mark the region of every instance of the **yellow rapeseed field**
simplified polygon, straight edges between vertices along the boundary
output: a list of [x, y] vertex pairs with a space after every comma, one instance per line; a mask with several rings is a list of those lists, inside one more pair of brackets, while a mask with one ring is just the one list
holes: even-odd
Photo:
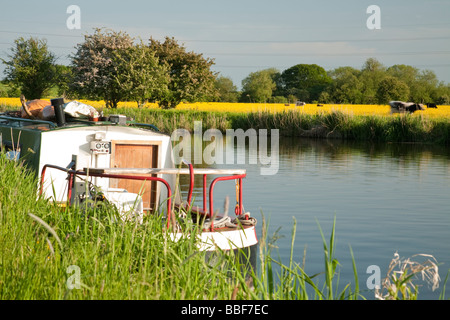
[[[295, 104], [269, 103], [237, 103], [215, 102], [198, 102], [196, 103], [181, 103], [175, 108], [179, 110], [189, 110], [221, 112], [242, 112], [246, 113], [253, 112], [281, 112], [291, 110], [308, 114], [312, 114], [329, 113], [335, 111], [341, 111], [353, 115], [373, 115], [388, 116], [391, 114], [389, 105], [369, 105], [347, 104], [325, 104], [321, 105], [313, 104], [307, 104], [303, 106], [296, 106]], [[414, 116], [421, 115], [425, 115], [431, 118], [446, 118], [450, 119], [450, 105], [439, 105], [436, 109], [432, 108], [421, 111], [415, 112]], [[19, 98], [0, 98], [0, 106], [8, 106], [20, 108], [21, 106]], [[105, 102], [101, 101], [79, 100], [79, 101], [92, 106], [99, 110], [105, 108]], [[119, 102], [118, 108], [137, 108], [136, 102]], [[158, 108], [157, 103], [147, 103], [143, 108]]]

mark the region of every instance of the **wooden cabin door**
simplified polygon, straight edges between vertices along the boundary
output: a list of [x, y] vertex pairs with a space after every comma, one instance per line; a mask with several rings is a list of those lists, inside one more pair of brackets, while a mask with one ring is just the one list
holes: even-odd
[[[124, 168], [158, 168], [158, 153], [160, 146], [158, 142], [136, 141], [112, 141], [111, 154], [111, 167]], [[110, 188], [122, 188], [133, 193], [142, 194], [144, 210], [147, 212], [152, 211], [155, 207], [157, 192], [157, 182], [153, 181], [134, 180], [126, 179], [110, 179]]]

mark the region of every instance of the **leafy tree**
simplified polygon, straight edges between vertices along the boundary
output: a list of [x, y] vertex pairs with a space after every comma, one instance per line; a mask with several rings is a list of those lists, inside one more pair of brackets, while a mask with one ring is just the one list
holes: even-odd
[[393, 76], [402, 81], [406, 83], [410, 90], [410, 95], [409, 93], [408, 101], [416, 101], [418, 102], [422, 100], [421, 96], [423, 95], [423, 90], [419, 81], [420, 73], [419, 69], [408, 65], [394, 65], [388, 68], [386, 72], [388, 75]]
[[20, 89], [10, 84], [10, 81], [4, 79], [0, 81], [0, 96], [3, 97], [16, 97], [20, 96]]
[[423, 103], [429, 102], [434, 100], [433, 97], [435, 94], [439, 85], [439, 81], [436, 75], [433, 71], [429, 70], [424, 70], [419, 73], [417, 80], [417, 85], [415, 89], [413, 97], [413, 101]]
[[220, 76], [216, 79], [215, 83], [215, 87], [217, 91], [217, 101], [222, 102], [237, 102], [239, 97], [239, 94], [237, 88], [233, 83], [233, 81], [228, 77]]
[[1, 59], [6, 66], [5, 70], [6, 78], [13, 86], [21, 89], [22, 94], [29, 99], [39, 99], [51, 88], [55, 80], [55, 56], [49, 52], [46, 41], [33, 38], [25, 39], [22, 37], [15, 40], [14, 45], [11, 49], [12, 54], [7, 56], [10, 60]]
[[360, 71], [351, 67], [340, 67], [328, 72], [329, 76], [332, 80], [332, 82], [324, 93], [328, 95], [321, 95], [319, 100], [324, 102], [347, 103], [361, 103], [362, 97], [361, 91], [362, 89], [362, 84], [359, 78]]
[[442, 82], [441, 82], [436, 89], [433, 96], [431, 101], [426, 101], [429, 102], [433, 102], [437, 104], [448, 105], [450, 104], [450, 84], [446, 84]]
[[6, 80], [2, 80], [1, 82], [0, 80], [0, 97], [8, 97], [9, 95], [9, 87], [7, 86], [7, 82]]
[[279, 97], [275, 100], [280, 100], [287, 101], [287, 99], [282, 99], [283, 93], [282, 83], [281, 78], [281, 74], [279, 70], [275, 68], [269, 68], [264, 70], [268, 73], [275, 84], [275, 88], [272, 93], [272, 97]]
[[191, 102], [208, 100], [215, 95], [215, 84], [216, 74], [209, 68], [214, 64], [213, 60], [204, 57], [200, 54], [189, 52], [173, 38], [165, 37], [164, 43], [150, 38], [149, 43], [149, 47], [162, 64], [165, 64], [168, 69], [169, 75], [168, 94], [159, 101], [161, 108], [173, 108], [183, 101]]
[[400, 80], [404, 81], [410, 88], [415, 82], [419, 74], [419, 70], [416, 68], [412, 66], [401, 64], [397, 64], [387, 68], [386, 73], [391, 76], [395, 77]]
[[377, 103], [377, 91], [380, 83], [386, 75], [386, 69], [379, 61], [374, 58], [368, 58], [364, 64], [360, 74], [359, 78], [362, 84], [361, 90], [362, 94], [362, 99], [361, 103], [368, 104], [373, 104]]
[[335, 103], [335, 102], [334, 98], [333, 100], [329, 91], [325, 90], [326, 91], [322, 91], [319, 97], [319, 101], [323, 103]]
[[104, 34], [102, 29], [96, 29], [94, 35], [86, 35], [83, 43], [77, 45], [77, 51], [72, 58], [73, 74], [73, 83], [70, 89], [81, 95], [91, 99], [103, 99], [106, 103], [106, 107], [111, 108], [116, 108], [118, 102], [126, 98], [128, 93], [125, 88], [116, 82], [117, 70], [114, 60], [115, 51], [129, 48], [133, 46], [133, 39], [126, 33], [107, 30]]
[[168, 94], [168, 75], [166, 66], [161, 64], [149, 47], [141, 43], [131, 47], [120, 49], [114, 51], [112, 57], [114, 68], [114, 83], [123, 90], [127, 92], [127, 98], [137, 102], [138, 107], [142, 107], [149, 99], [158, 100], [164, 97]]
[[[287, 98], [283, 96], [278, 96], [272, 95], [272, 97], [267, 101], [270, 103], [287, 103], [289, 102], [288, 98]], [[292, 100], [294, 100], [293, 98]]]
[[303, 101], [311, 101], [318, 100], [321, 93], [331, 82], [331, 80], [323, 68], [315, 64], [298, 64], [287, 69], [281, 73], [280, 80], [280, 84], [285, 96], [293, 95]]
[[376, 94], [376, 98], [379, 104], [385, 104], [393, 100], [407, 100], [409, 93], [409, 88], [406, 83], [394, 77], [390, 76], [386, 76], [380, 83], [377, 90]]
[[362, 69], [363, 73], [365, 71], [369, 72], [384, 71], [386, 70], [385, 66], [375, 58], [368, 58], [365, 62]]
[[55, 64], [55, 81], [57, 88], [57, 92], [58, 96], [66, 96], [70, 95], [69, 90], [69, 84], [71, 83], [72, 79], [72, 68], [68, 66], [62, 65], [57, 64], [56, 66]]
[[267, 69], [250, 73], [246, 78], [242, 80], [242, 90], [241, 99], [242, 101], [263, 102], [267, 102], [268, 99], [272, 97], [273, 92], [276, 88], [276, 85], [273, 79], [274, 69]]

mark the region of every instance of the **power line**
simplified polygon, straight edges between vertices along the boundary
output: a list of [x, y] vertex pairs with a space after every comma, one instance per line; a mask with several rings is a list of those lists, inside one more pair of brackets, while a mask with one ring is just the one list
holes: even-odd
[[[48, 48], [66, 49], [74, 49], [74, 47], [61, 46], [47, 45]], [[12, 43], [0, 42], [0, 45], [8, 45], [12, 47], [13, 46], [15, 45]]]
[[369, 56], [390, 55], [431, 55], [450, 54], [450, 51], [430, 51], [428, 52], [372, 52], [338, 53], [203, 53], [204, 55], [213, 56], [266, 56], [275, 57], [279, 56], [288, 57], [311, 56], [332, 56], [330, 57], [339, 56], [364, 56], [371, 55]]
[[[450, 39], [450, 36], [440, 36], [436, 37], [424, 37], [402, 38], [357, 39], [343, 39], [335, 40], [331, 39], [309, 40], [219, 40], [197, 39], [193, 39], [177, 40], [181, 42], [212, 43], [291, 43], [310, 43], [333, 42], [388, 42], [393, 41], [397, 42], [402, 41], [439, 40]], [[450, 51], [430, 51], [428, 52], [378, 52], [369, 53], [365, 52], [353, 53], [283, 53], [204, 53], [204, 55], [217, 56], [282, 56], [286, 57], [307, 56], [360, 56], [399, 55], [441, 55], [450, 54]], [[0, 33], [23, 34], [32, 35], [61, 37], [80, 38], [84, 36], [80, 35], [46, 33], [28, 32], [23, 32], [7, 30], [0, 30]], [[222, 68], [262, 68], [275, 67], [273, 66], [253, 66], [245, 65], [241, 66], [237, 65], [216, 65], [213, 67]], [[423, 65], [417, 67], [448, 67], [450, 64], [438, 64], [436, 65]], [[74, 49], [74, 47], [58, 46], [49, 45], [48, 48], [69, 49]], [[9, 45], [13, 45], [10, 43], [0, 42], [0, 44]], [[281, 68], [289, 66], [277, 66]]]
[[[221, 68], [254, 68], [258, 69], [259, 68], [288, 68], [292, 66], [293, 65], [269, 65], [242, 65], [215, 65], [212, 67]], [[450, 64], [442, 64], [422, 65], [416, 65], [414, 64], [415, 67], [420, 68], [440, 67], [450, 67]]]
[[77, 38], [83, 37], [82, 35], [58, 34], [45, 33], [29, 32], [24, 32], [5, 30], [0, 30], [1, 33], [21, 34], [31, 35], [48, 36], [66, 37], [70, 37]]
[[[262, 57], [266, 56], [269, 57], [293, 57], [316, 56], [328, 56], [332, 57], [341, 56], [378, 56], [401, 55], [408, 55], [412, 56], [423, 55], [445, 55], [450, 54], [450, 51], [427, 51], [413, 52], [407, 51], [405, 52], [365, 52], [343, 53], [316, 52], [310, 53], [245, 53], [241, 53], [235, 52], [231, 53], [215, 52], [210, 53], [206, 52], [202, 53], [203, 55], [208, 56], [241, 56], [258, 57]], [[66, 49], [74, 49], [74, 47], [48, 45], [49, 48]], [[13, 43], [0, 42], [0, 45], [8, 45], [13, 46]]]
[[[232, 53], [214, 52], [209, 53], [204, 51], [203, 55], [212, 56], [267, 56], [271, 57], [282, 56], [286, 57], [307, 56], [347, 56], [370, 55], [433, 55], [443, 55], [450, 54], [450, 51], [427, 51], [413, 52], [408, 51], [404, 52], [365, 52], [343, 53], [327, 53], [319, 52], [309, 53], [247, 53], [242, 53], [234, 52]], [[48, 45], [49, 48], [68, 49], [74, 49], [74, 47]], [[13, 44], [5, 42], [0, 42], [0, 45], [8, 45], [13, 46]]]
[[441, 40], [450, 39], [450, 36], [443, 36], [439, 37], [426, 37], [404, 38], [398, 38], [364, 39], [331, 39], [309, 40], [198, 40], [194, 39], [186, 40], [178, 40], [184, 42], [193, 42], [216, 43], [290, 43], [288, 44], [297, 43], [312, 43], [335, 42], [389, 42], [393, 41], [397, 42], [402, 41], [409, 41], [432, 40]]
[[[372, 52], [338, 53], [272, 53], [203, 53], [204, 56], [213, 57], [223, 56], [238, 57], [240, 56], [247, 57], [302, 57], [319, 56], [326, 57], [365, 56], [410, 56], [433, 55], [449, 55], [450, 51], [430, 51], [428, 52]], [[73, 49], [73, 47], [47, 46], [50, 48], [69, 49]], [[7, 44], [5, 43], [0, 43], [1, 44]]]
[[[389, 42], [393, 41], [397, 42], [402, 41], [418, 41], [443, 40], [450, 39], [450, 36], [439, 36], [435, 37], [423, 37], [401, 38], [381, 38], [375, 39], [371, 38], [357, 39], [329, 39], [307, 40], [240, 40], [206, 39], [180, 39], [177, 41], [184, 42], [214, 43], [283, 43], [312, 43], [335, 42]], [[5, 33], [22, 34], [35, 35], [46, 36], [69, 37], [77, 38], [84, 37], [81, 35], [55, 34], [49, 33], [22, 32], [7, 30], [0, 30], [0, 32]]]

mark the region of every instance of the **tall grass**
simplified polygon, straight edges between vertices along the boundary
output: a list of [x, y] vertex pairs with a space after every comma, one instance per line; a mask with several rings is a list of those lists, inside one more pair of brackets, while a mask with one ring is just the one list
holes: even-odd
[[227, 129], [278, 129], [281, 136], [344, 139], [362, 141], [385, 142], [415, 142], [434, 143], [444, 145], [450, 145], [450, 121], [446, 118], [431, 118], [424, 115], [419, 116], [406, 114], [387, 115], [354, 115], [341, 111], [333, 111], [329, 113], [309, 114], [291, 110], [275, 113], [266, 111], [243, 113], [177, 110], [142, 109], [130, 108], [112, 110], [105, 110], [106, 113], [120, 113], [125, 114], [133, 118], [138, 122], [153, 123], [160, 131], [170, 134], [176, 129], [182, 128], [194, 131], [194, 121], [202, 121], [203, 129], [215, 128], [223, 132]]
[[[415, 142], [434, 143], [444, 145], [450, 145], [450, 123], [448, 115], [439, 108], [439, 115], [434, 115], [437, 109], [411, 115], [407, 114], [369, 113], [365, 114], [353, 113], [351, 105], [346, 109], [331, 109], [326, 112], [305, 112], [301, 109], [282, 109], [276, 112], [269, 110], [260, 110], [241, 112], [214, 109], [208, 110], [200, 110], [181, 108], [164, 110], [154, 107], [141, 109], [130, 107], [122, 107], [115, 109], [102, 108], [105, 115], [112, 114], [124, 114], [134, 119], [138, 122], [154, 124], [161, 132], [170, 134], [176, 129], [182, 128], [194, 131], [194, 121], [202, 121], [203, 130], [212, 128], [220, 130], [224, 133], [226, 129], [279, 129], [280, 136], [319, 138], [327, 138], [382, 142]], [[0, 105], [0, 110], [16, 110], [17, 106]]]
[[[314, 299], [323, 300], [355, 300], [359, 298], [365, 298], [359, 293], [358, 275], [356, 269], [355, 261], [353, 258], [353, 267], [355, 282], [353, 289], [349, 283], [344, 288], [339, 291], [339, 273], [337, 269], [339, 263], [334, 254], [335, 246], [335, 220], [334, 222], [328, 243], [319, 224], [319, 228], [323, 241], [324, 263], [325, 271], [312, 275], [308, 275], [304, 270], [304, 262], [301, 264], [295, 261], [293, 253], [296, 233], [296, 221], [294, 217], [291, 238], [291, 244], [289, 260], [287, 264], [284, 264], [278, 260], [273, 258], [273, 239], [269, 239], [267, 233], [264, 232], [265, 228], [265, 221], [263, 218], [263, 233], [261, 241], [260, 254], [260, 272], [258, 276], [255, 280], [255, 286], [265, 299], [302, 300]], [[279, 269], [278, 274], [274, 274], [276, 269]]]
[[[290, 256], [287, 265], [274, 257], [273, 246], [277, 239], [276, 234], [269, 238], [267, 224], [263, 215], [257, 269], [249, 269], [244, 259], [237, 259], [234, 253], [216, 252], [213, 259], [204, 252], [198, 252], [196, 237], [188, 236], [198, 231], [198, 224], [185, 220], [185, 236], [178, 241], [170, 241], [162, 215], [149, 215], [142, 224], [127, 222], [117, 219], [117, 211], [106, 203], [99, 203], [95, 206], [61, 207], [45, 199], [37, 197], [37, 179], [19, 163], [7, 159], [4, 153], [0, 154], [0, 295], [1, 300], [34, 299], [93, 299], [126, 300], [133, 299], [166, 300], [186, 300], [272, 299], [276, 300], [301, 299], [366, 299], [360, 293], [355, 259], [353, 257], [354, 285], [347, 284], [343, 289], [339, 283], [338, 261], [335, 255], [335, 220], [328, 240], [319, 225], [323, 243], [324, 271], [313, 275], [306, 274], [303, 264], [296, 262], [293, 254], [296, 234], [296, 221], [293, 222]], [[74, 278], [74, 271], [78, 270], [79, 278]]]
[[[185, 238], [176, 242], [171, 241], [163, 227], [162, 216], [151, 216], [142, 224], [122, 223], [117, 220], [113, 208], [101, 205], [93, 208], [72, 207], [62, 208], [44, 199], [36, 199], [36, 180], [22, 167], [0, 155], [1, 186], [0, 195], [0, 265], [0, 299], [215, 299], [230, 299], [234, 287], [228, 276], [216, 265], [209, 264], [203, 253], [197, 252], [194, 238]], [[79, 289], [68, 289], [67, 282], [70, 278], [69, 266], [76, 266], [81, 272], [80, 285]], [[224, 264], [224, 259], [218, 259], [215, 264]]]

